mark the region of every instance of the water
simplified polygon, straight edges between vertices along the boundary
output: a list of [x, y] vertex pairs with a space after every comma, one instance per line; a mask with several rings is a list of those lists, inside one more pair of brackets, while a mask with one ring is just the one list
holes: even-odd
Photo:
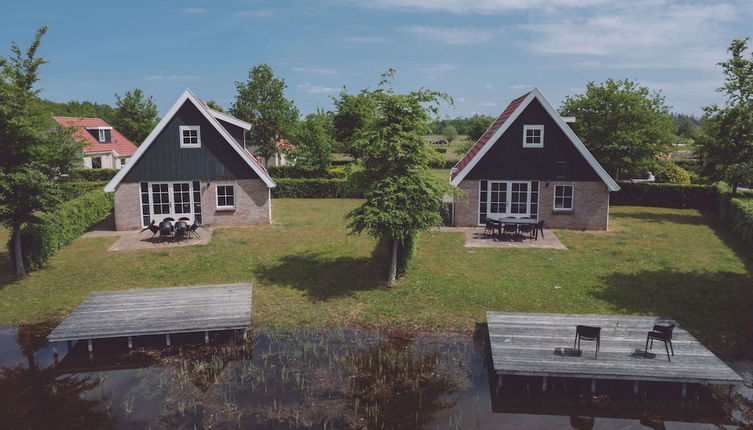
[[56, 364], [50, 347], [44, 340], [50, 325], [0, 328], [0, 429], [188, 429], [496, 429], [500, 428], [625, 429], [651, 428], [694, 429], [736, 428], [734, 419], [745, 422], [745, 406], [731, 406], [715, 400], [710, 391], [691, 386], [689, 400], [681, 400], [677, 386], [645, 385], [641, 397], [632, 396], [632, 384], [601, 384], [597, 396], [590, 395], [590, 384], [555, 379], [545, 396], [541, 393], [541, 379], [505, 378], [499, 391], [496, 377], [489, 371], [486, 335], [480, 331], [473, 339], [461, 336], [412, 333], [392, 334], [351, 329], [258, 329], [246, 345], [228, 332], [214, 337], [209, 346], [203, 344], [203, 335], [173, 336], [173, 348], [164, 348], [161, 337], [134, 338], [136, 350], [128, 353], [125, 339], [95, 342], [93, 357], [89, 357], [84, 343], [76, 345], [70, 353], [63, 344], [60, 362]]

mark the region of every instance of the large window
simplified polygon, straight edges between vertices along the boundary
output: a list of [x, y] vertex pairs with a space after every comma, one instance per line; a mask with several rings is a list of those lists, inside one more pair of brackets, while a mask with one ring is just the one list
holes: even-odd
[[170, 199], [169, 184], [165, 183], [158, 183], [156, 184], [151, 184], [151, 190], [152, 212], [156, 215], [170, 215]]
[[200, 126], [179, 126], [180, 136], [180, 144], [181, 148], [197, 148], [201, 146]]
[[217, 203], [216, 205], [217, 209], [235, 209], [234, 185], [217, 185]]
[[172, 183], [173, 191], [173, 196], [174, 214], [179, 215], [185, 215], [191, 213], [191, 204], [190, 183]]
[[538, 218], [539, 185], [538, 181], [504, 181], [482, 180], [480, 184], [479, 203], [479, 223], [483, 224], [488, 217], [494, 219], [509, 217], [524, 218]]
[[556, 211], [572, 211], [573, 207], [574, 185], [555, 185], [554, 190], [554, 198], [553, 209]]
[[544, 125], [524, 125], [523, 140], [523, 147], [538, 148], [543, 147], [544, 139]]

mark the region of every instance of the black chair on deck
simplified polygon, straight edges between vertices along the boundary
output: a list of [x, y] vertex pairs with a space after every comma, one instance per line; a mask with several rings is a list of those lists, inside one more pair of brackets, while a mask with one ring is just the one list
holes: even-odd
[[518, 232], [518, 225], [515, 223], [504, 223], [502, 227], [502, 234], [506, 235], [509, 234], [513, 236], [515, 236]]
[[174, 229], [173, 224], [169, 221], [162, 221], [159, 226], [159, 231], [160, 235], [159, 238], [159, 242], [161, 242], [163, 238], [172, 238], [173, 236]]
[[536, 226], [532, 224], [520, 224], [518, 227], [518, 233], [522, 235], [528, 235], [529, 239], [533, 239]]
[[542, 220], [537, 223], [534, 228], [534, 239], [538, 240], [538, 233], [540, 232], [542, 236], [543, 239], [544, 237], [544, 232], [543, 234], [544, 225], [544, 221]]
[[[672, 357], [674, 354], [672, 344], [672, 334], [675, 326], [673, 323], [669, 325], [654, 325], [653, 330], [647, 333], [647, 337], [645, 351], [644, 355], [648, 356], [648, 350], [653, 347], [653, 341], [655, 340], [664, 342], [668, 360], [671, 361], [670, 354], [670, 349]], [[669, 348], [666, 346], [669, 345]]]
[[177, 220], [180, 221], [190, 221], [190, 219], [191, 218], [183, 216], [185, 217], [181, 217]]
[[494, 235], [496, 230], [499, 226], [499, 222], [493, 219], [489, 218], [487, 218], [485, 222], [485, 226], [484, 235], [488, 237], [489, 234]]
[[576, 333], [574, 345], [575, 349], [577, 343], [577, 351], [580, 352], [580, 340], [595, 341], [596, 343], [595, 359], [597, 358], [600, 345], [600, 335], [601, 327], [588, 326], [582, 325], [576, 325]]
[[209, 229], [206, 227], [198, 221], [194, 221], [194, 223], [189, 227], [189, 231], [190, 235], [194, 235], [198, 238], [200, 238], [200, 236], [197, 229], [201, 228], [205, 230]]
[[189, 227], [187, 223], [184, 221], [179, 221], [175, 223], [175, 238], [179, 239], [183, 239], [188, 238], [189, 231]]
[[164, 219], [163, 217], [163, 222], [173, 222], [176, 220], [172, 217], [165, 217]]
[[160, 230], [159, 226], [156, 225], [156, 221], [152, 220], [150, 224], [146, 227], [140, 231], [140, 233], [145, 231], [148, 230], [152, 232], [153, 234], [150, 240], [154, 238], [154, 237]]

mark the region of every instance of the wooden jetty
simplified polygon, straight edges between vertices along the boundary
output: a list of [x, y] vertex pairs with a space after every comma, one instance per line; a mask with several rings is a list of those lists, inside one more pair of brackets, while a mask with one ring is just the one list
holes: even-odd
[[228, 284], [224, 285], [191, 286], [103, 292], [94, 292], [48, 335], [47, 340], [53, 343], [53, 351], [57, 356], [57, 342], [86, 340], [92, 353], [92, 339], [123, 337], [128, 339], [128, 345], [131, 349], [133, 336], [164, 335], [166, 344], [170, 346], [170, 334], [204, 332], [204, 341], [209, 343], [209, 332], [229, 330], [243, 330], [244, 340], [251, 316], [252, 289], [250, 284]]
[[[487, 312], [487, 320], [494, 371], [499, 375], [539, 376], [543, 378], [542, 388], [546, 391], [547, 377], [560, 377], [582, 379], [590, 379], [595, 391], [595, 381], [601, 379], [635, 381], [635, 391], [638, 391], [638, 381], [657, 381], [683, 384], [683, 394], [687, 383], [728, 385], [733, 386], [742, 382], [742, 378], [672, 319], [652, 316], [624, 316]], [[653, 350], [649, 350], [649, 354], [644, 353], [647, 334], [655, 324], [676, 324], [672, 341], [675, 355], [668, 361], [663, 342], [654, 342]], [[578, 354], [573, 348], [576, 328], [578, 324], [601, 327], [601, 340], [598, 358], [594, 358], [595, 342], [581, 342], [582, 353]]]

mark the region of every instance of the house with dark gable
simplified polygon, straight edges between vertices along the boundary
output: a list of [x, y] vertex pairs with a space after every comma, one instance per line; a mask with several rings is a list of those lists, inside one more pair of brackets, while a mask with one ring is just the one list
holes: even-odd
[[467, 198], [456, 198], [453, 205], [455, 226], [477, 226], [485, 224], [487, 218], [498, 219], [511, 217], [537, 219], [544, 222], [546, 227], [567, 229], [604, 230], [608, 229], [609, 202], [610, 192], [618, 191], [620, 187], [607, 173], [575, 134], [564, 118], [559, 115], [537, 88], [513, 100], [452, 170], [451, 183], [467, 193]]
[[129, 161], [106, 186], [105, 191], [114, 193], [114, 210], [116, 229], [123, 230], [144, 227], [154, 220], [158, 222], [167, 217], [177, 219], [183, 217], [207, 225], [243, 225], [266, 224], [271, 222], [271, 189], [276, 185], [265, 169], [245, 147], [245, 136], [251, 124], [210, 108], [190, 91], [186, 90], [138, 148]]

